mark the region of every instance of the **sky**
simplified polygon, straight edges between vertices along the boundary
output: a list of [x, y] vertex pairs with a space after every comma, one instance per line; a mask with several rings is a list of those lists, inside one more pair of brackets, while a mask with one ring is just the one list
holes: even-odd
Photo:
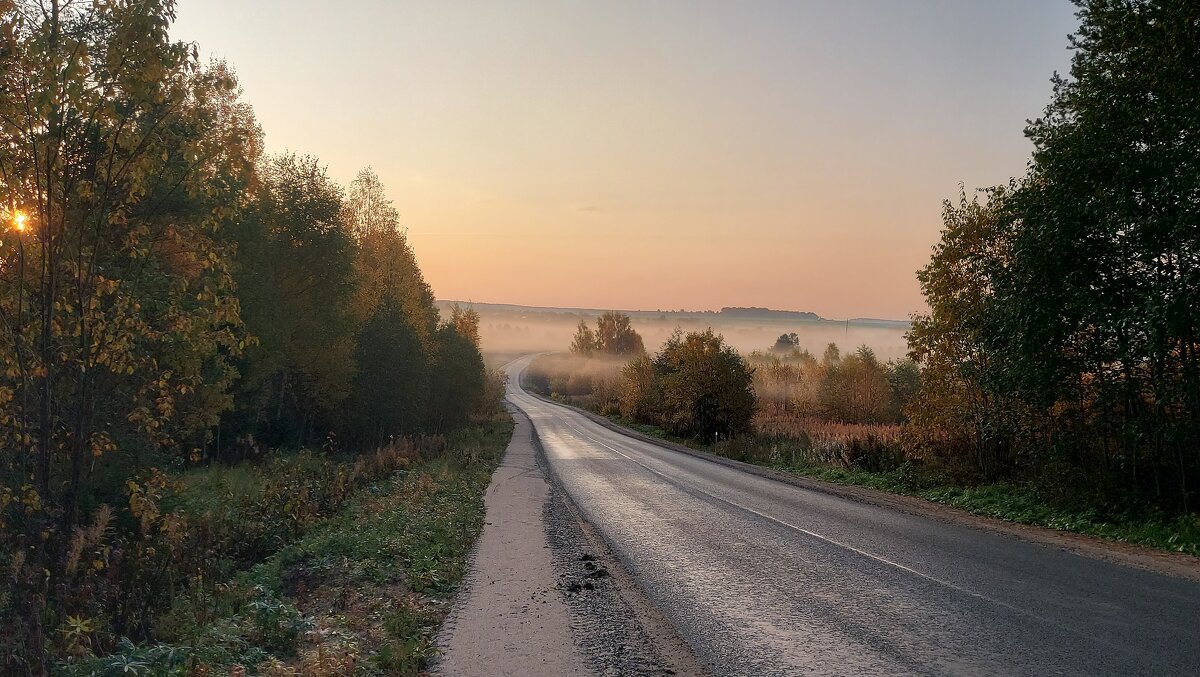
[[343, 185], [368, 164], [379, 174], [399, 211], [427, 280], [439, 299], [565, 307], [699, 310], [742, 305], [813, 311], [825, 316], [903, 318], [925, 308], [915, 276], [939, 237], [942, 200], [1023, 174], [1031, 149], [1022, 129], [1049, 102], [1052, 72], [1070, 70], [1067, 37], [1075, 28], [1074, 6], [1064, 0], [889, 0], [498, 2], [369, 0], [179, 0], [174, 36], [233, 66], [266, 134], [267, 151], [316, 155]]

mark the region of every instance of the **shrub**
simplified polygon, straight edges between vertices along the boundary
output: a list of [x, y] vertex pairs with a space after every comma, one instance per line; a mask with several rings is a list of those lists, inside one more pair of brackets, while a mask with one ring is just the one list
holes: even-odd
[[723, 338], [710, 330], [685, 334], [677, 332], [669, 338], [653, 361], [654, 378], [662, 396], [658, 408], [659, 421], [648, 421], [662, 425], [671, 434], [709, 440], [719, 436], [729, 437], [749, 431], [756, 406], [756, 400], [752, 382], [752, 370], [733, 347], [726, 345]]

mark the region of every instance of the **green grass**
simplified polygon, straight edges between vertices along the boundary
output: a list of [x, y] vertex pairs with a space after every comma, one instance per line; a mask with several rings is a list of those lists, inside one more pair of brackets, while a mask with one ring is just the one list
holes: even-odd
[[263, 484], [261, 475], [255, 473], [251, 463], [244, 462], [234, 466], [224, 466], [216, 465], [190, 470], [179, 475], [180, 488], [172, 497], [174, 505], [167, 507], [179, 507], [189, 514], [196, 514], [222, 508], [230, 496], [254, 495], [261, 492]]
[[[192, 586], [155, 625], [158, 642], [122, 643], [116, 652], [59, 668], [63, 675], [126, 674], [153, 675], [227, 674], [238, 664], [250, 669], [249, 674], [358, 675], [415, 675], [424, 670], [435, 653], [434, 638], [467, 569], [470, 549], [484, 521], [483, 494], [511, 436], [513, 422], [506, 418], [452, 433], [442, 454], [361, 487], [332, 514], [309, 525], [265, 559], [231, 576], [224, 585]], [[199, 512], [222, 508], [231, 495], [252, 495], [266, 486], [261, 474], [248, 465], [190, 472], [181, 477], [182, 487], [175, 497], [175, 506]], [[284, 463], [311, 463], [298, 455], [285, 457]]]
[[[511, 436], [511, 422], [504, 421], [455, 433], [449, 441], [446, 454], [371, 488], [349, 506], [241, 577], [241, 583], [258, 586], [295, 603], [304, 613], [312, 616], [319, 633], [342, 638], [336, 647], [323, 646], [320, 653], [335, 654], [339, 649], [360, 655], [356, 674], [415, 674], [426, 667], [435, 652], [434, 636], [467, 569], [469, 550], [482, 528], [484, 516], [483, 494]], [[314, 672], [313, 658], [300, 647], [299, 664]]]
[[1060, 505], [1042, 496], [1035, 488], [1005, 483], [959, 486], [927, 473], [911, 463], [894, 470], [879, 472], [834, 467], [802, 466], [765, 462], [757, 464], [832, 483], [866, 487], [888, 492], [913, 496], [960, 509], [973, 514], [1018, 523], [1083, 534], [1108, 540], [1132, 543], [1200, 556], [1200, 515], [1192, 514], [1173, 519], [1154, 515], [1129, 516], [1125, 515], [1107, 516], [1098, 507]]

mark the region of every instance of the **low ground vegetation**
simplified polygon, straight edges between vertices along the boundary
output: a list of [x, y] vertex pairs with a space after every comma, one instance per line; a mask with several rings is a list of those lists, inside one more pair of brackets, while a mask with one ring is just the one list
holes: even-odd
[[[99, 523], [80, 540], [80, 589], [102, 586], [118, 566], [156, 573], [141, 578], [142, 594], [115, 598], [117, 609], [94, 608], [70, 619], [59, 641], [57, 672], [66, 675], [166, 675], [227, 674], [241, 670], [270, 675], [418, 674], [434, 655], [433, 638], [465, 569], [469, 548], [483, 525], [483, 492], [511, 434], [511, 421], [501, 418], [444, 436], [386, 445], [371, 455], [334, 460], [309, 452], [274, 458], [267, 463], [198, 469], [150, 482], [138, 513], [146, 522], [140, 539], [124, 542], [106, 539]], [[139, 617], [139, 640], [118, 635], [114, 615], [127, 612], [131, 601]]]

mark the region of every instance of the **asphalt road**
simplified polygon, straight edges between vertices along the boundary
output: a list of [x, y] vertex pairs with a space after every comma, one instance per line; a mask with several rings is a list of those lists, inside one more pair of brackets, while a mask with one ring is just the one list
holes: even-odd
[[1200, 675], [1200, 583], [1120, 566], [994, 533], [928, 519], [792, 486], [624, 436], [573, 411], [521, 392], [516, 375], [528, 362], [522, 359], [510, 366], [509, 400], [527, 414], [535, 426], [548, 463], [572, 500], [702, 662], [718, 675], [889, 674], [1101, 675], [1105, 674]]

